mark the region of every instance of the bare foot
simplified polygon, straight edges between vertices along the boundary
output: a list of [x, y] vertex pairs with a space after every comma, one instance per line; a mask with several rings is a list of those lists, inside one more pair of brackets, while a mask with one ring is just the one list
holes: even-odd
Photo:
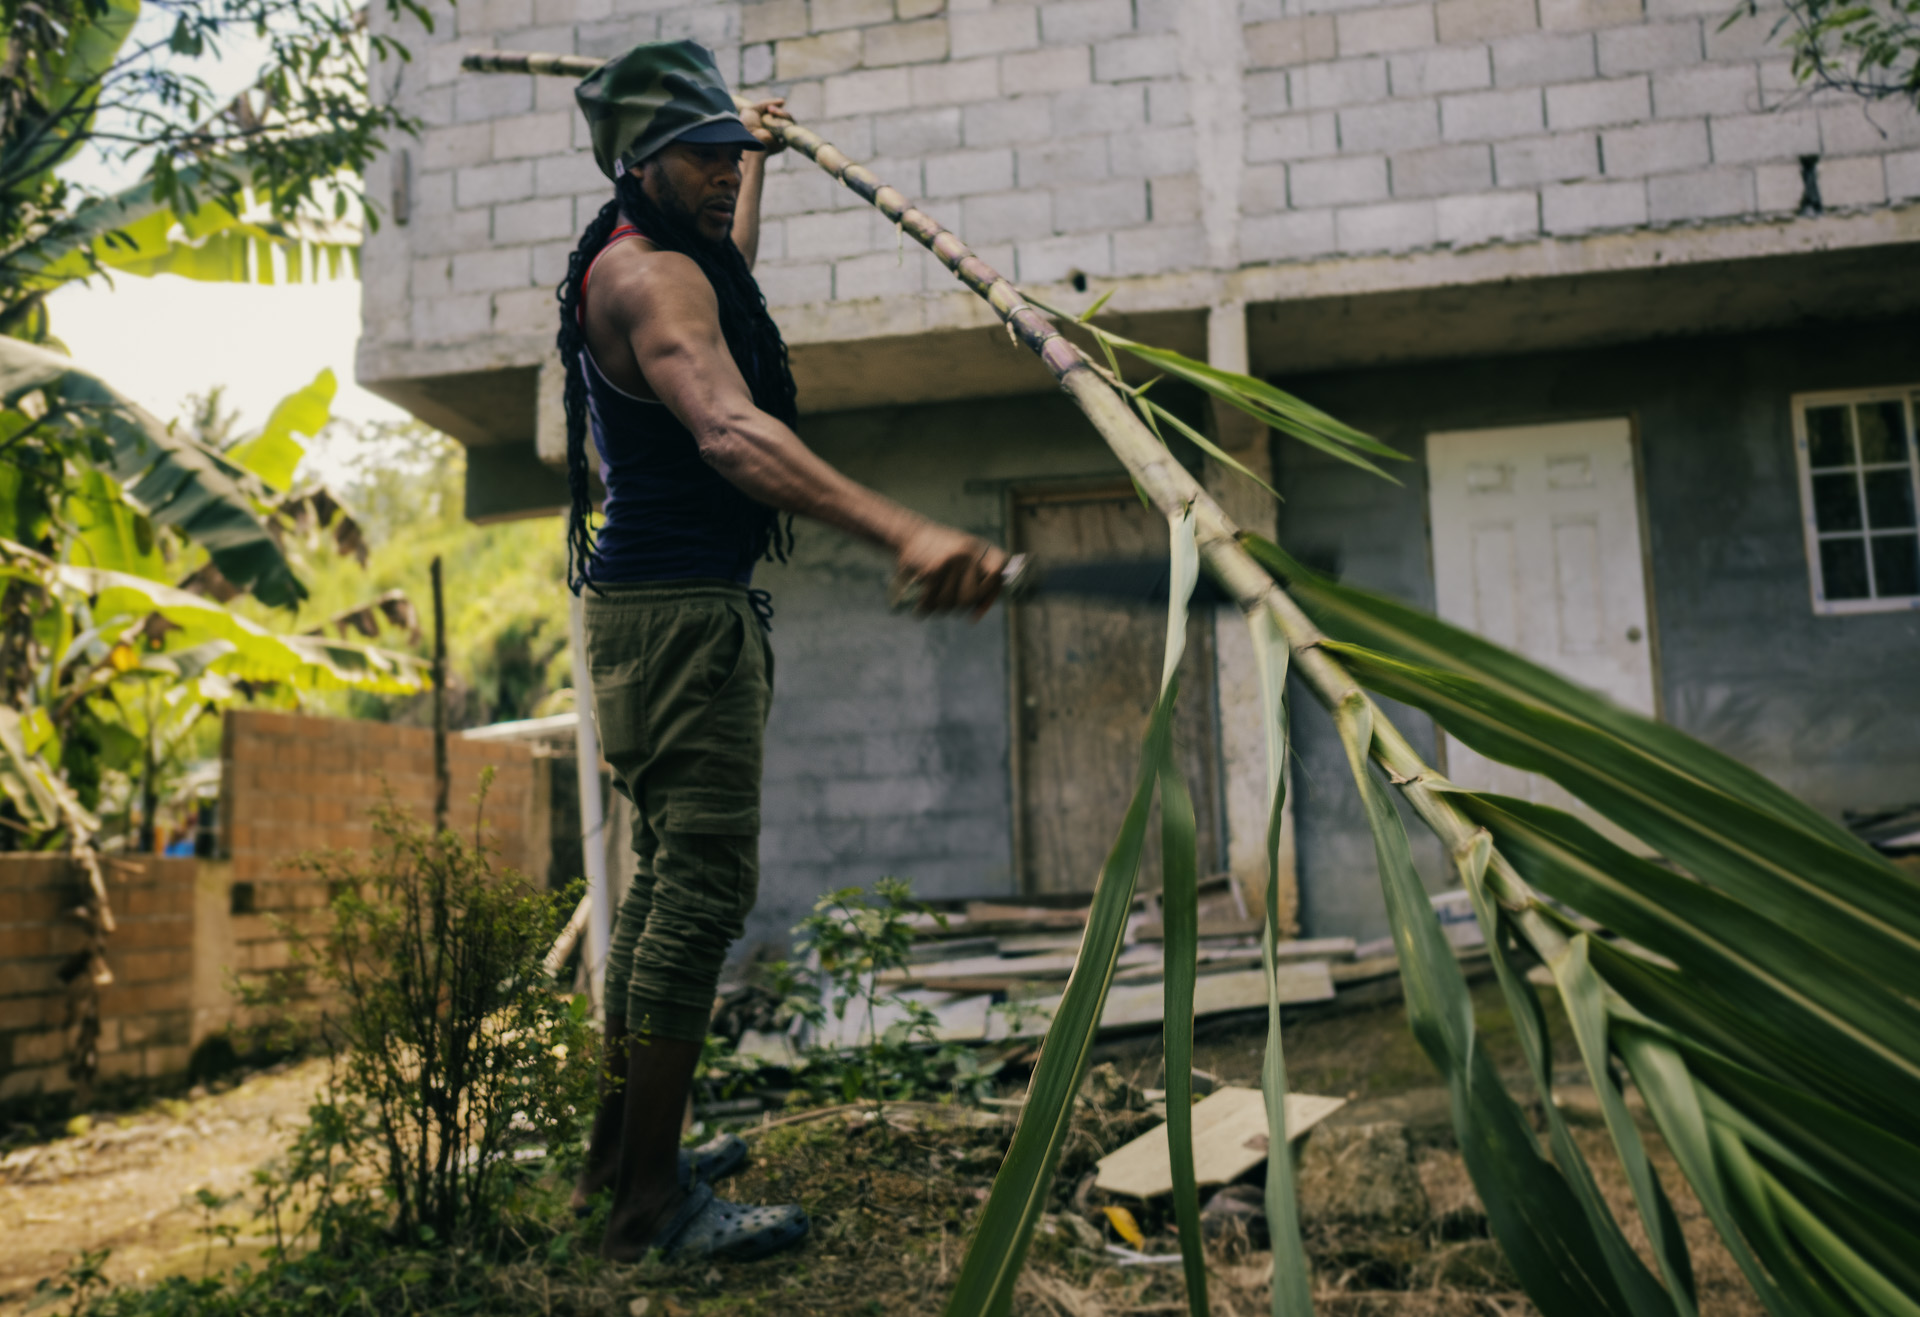
[[617, 1207], [609, 1219], [600, 1251], [602, 1259], [620, 1263], [635, 1263], [645, 1255], [658, 1229], [672, 1218], [689, 1196], [689, 1192], [675, 1184], [665, 1197], [646, 1199], [637, 1197], [632, 1203]]

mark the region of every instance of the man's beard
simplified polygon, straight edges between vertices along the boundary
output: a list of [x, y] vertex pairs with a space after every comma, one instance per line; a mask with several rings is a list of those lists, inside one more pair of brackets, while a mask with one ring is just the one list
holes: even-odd
[[723, 248], [730, 240], [730, 229], [718, 238], [708, 238], [700, 226], [698, 214], [684, 205], [671, 189], [663, 188], [660, 199], [647, 198], [665, 221], [686, 241], [711, 248]]

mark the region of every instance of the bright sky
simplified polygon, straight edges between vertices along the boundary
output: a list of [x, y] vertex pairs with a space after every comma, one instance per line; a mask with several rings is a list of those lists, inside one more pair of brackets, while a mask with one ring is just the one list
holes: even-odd
[[70, 284], [49, 298], [53, 332], [67, 344], [76, 360], [164, 420], [179, 416], [186, 395], [225, 384], [227, 405], [240, 411], [242, 429], [260, 426], [278, 399], [310, 382], [322, 368], [332, 368], [339, 384], [333, 414], [350, 422], [402, 418], [402, 410], [354, 384], [354, 354], [359, 331], [359, 284], [351, 278], [316, 284], [263, 286], [200, 283], [166, 275], [150, 279], [118, 276], [111, 288], [98, 279], [90, 288]]

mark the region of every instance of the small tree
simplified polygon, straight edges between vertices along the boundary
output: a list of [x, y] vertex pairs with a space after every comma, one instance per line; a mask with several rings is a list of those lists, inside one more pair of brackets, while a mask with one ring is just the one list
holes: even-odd
[[556, 994], [541, 962], [577, 897], [555, 898], [516, 871], [499, 869], [479, 836], [469, 843], [449, 830], [432, 835], [389, 804], [373, 812], [377, 844], [367, 865], [339, 855], [310, 858], [302, 866], [335, 890], [327, 926], [317, 934], [293, 936], [300, 958], [323, 1003], [322, 1032], [335, 1066], [329, 1090], [315, 1108], [313, 1130], [327, 1143], [329, 1173], [320, 1215], [382, 1210], [369, 1193], [376, 1183], [390, 1201], [393, 1232], [412, 1242], [475, 1238], [493, 1222], [513, 1182], [507, 1172], [517, 1145], [570, 1146], [592, 1101], [592, 1036], [583, 999]]
[[[1785, 10], [1774, 26], [1773, 35], [1784, 38], [1793, 55], [1794, 71], [1800, 81], [1819, 88], [1843, 91], [1870, 101], [1901, 100], [1920, 106], [1920, 0], [1787, 0]], [[1754, 0], [1746, 0], [1729, 19], [1729, 23], [1761, 12]]]

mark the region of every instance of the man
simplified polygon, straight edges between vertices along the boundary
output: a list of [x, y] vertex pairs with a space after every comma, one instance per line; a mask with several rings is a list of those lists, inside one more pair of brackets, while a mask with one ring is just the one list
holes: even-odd
[[[921, 612], [984, 611], [994, 600], [1005, 555], [982, 540], [928, 520], [841, 475], [801, 443], [785, 346], [751, 275], [766, 154], [780, 147], [764, 122], [783, 113], [776, 99], [739, 115], [709, 52], [690, 41], [640, 45], [591, 74], [576, 90], [600, 166], [616, 193], [583, 235], [562, 285], [559, 344], [567, 372], [570, 585], [585, 592], [588, 649], [600, 743], [619, 790], [635, 803], [638, 873], [619, 913], [606, 974], [607, 1069], [625, 1080], [605, 1085], [575, 1206], [611, 1183], [615, 1194], [602, 1254], [629, 1261], [656, 1247], [684, 1256], [756, 1257], [799, 1240], [808, 1226], [799, 1207], [743, 1208], [716, 1200], [702, 1178], [726, 1169], [678, 1153], [680, 1127], [722, 963], [756, 895], [760, 763], [774, 658], [764, 634], [765, 594], [748, 588], [756, 560], [785, 554], [781, 514], [799, 514], [883, 547], [895, 556], [896, 574], [921, 585]], [[586, 438], [591, 430], [605, 492], [603, 525], [591, 530]]]

